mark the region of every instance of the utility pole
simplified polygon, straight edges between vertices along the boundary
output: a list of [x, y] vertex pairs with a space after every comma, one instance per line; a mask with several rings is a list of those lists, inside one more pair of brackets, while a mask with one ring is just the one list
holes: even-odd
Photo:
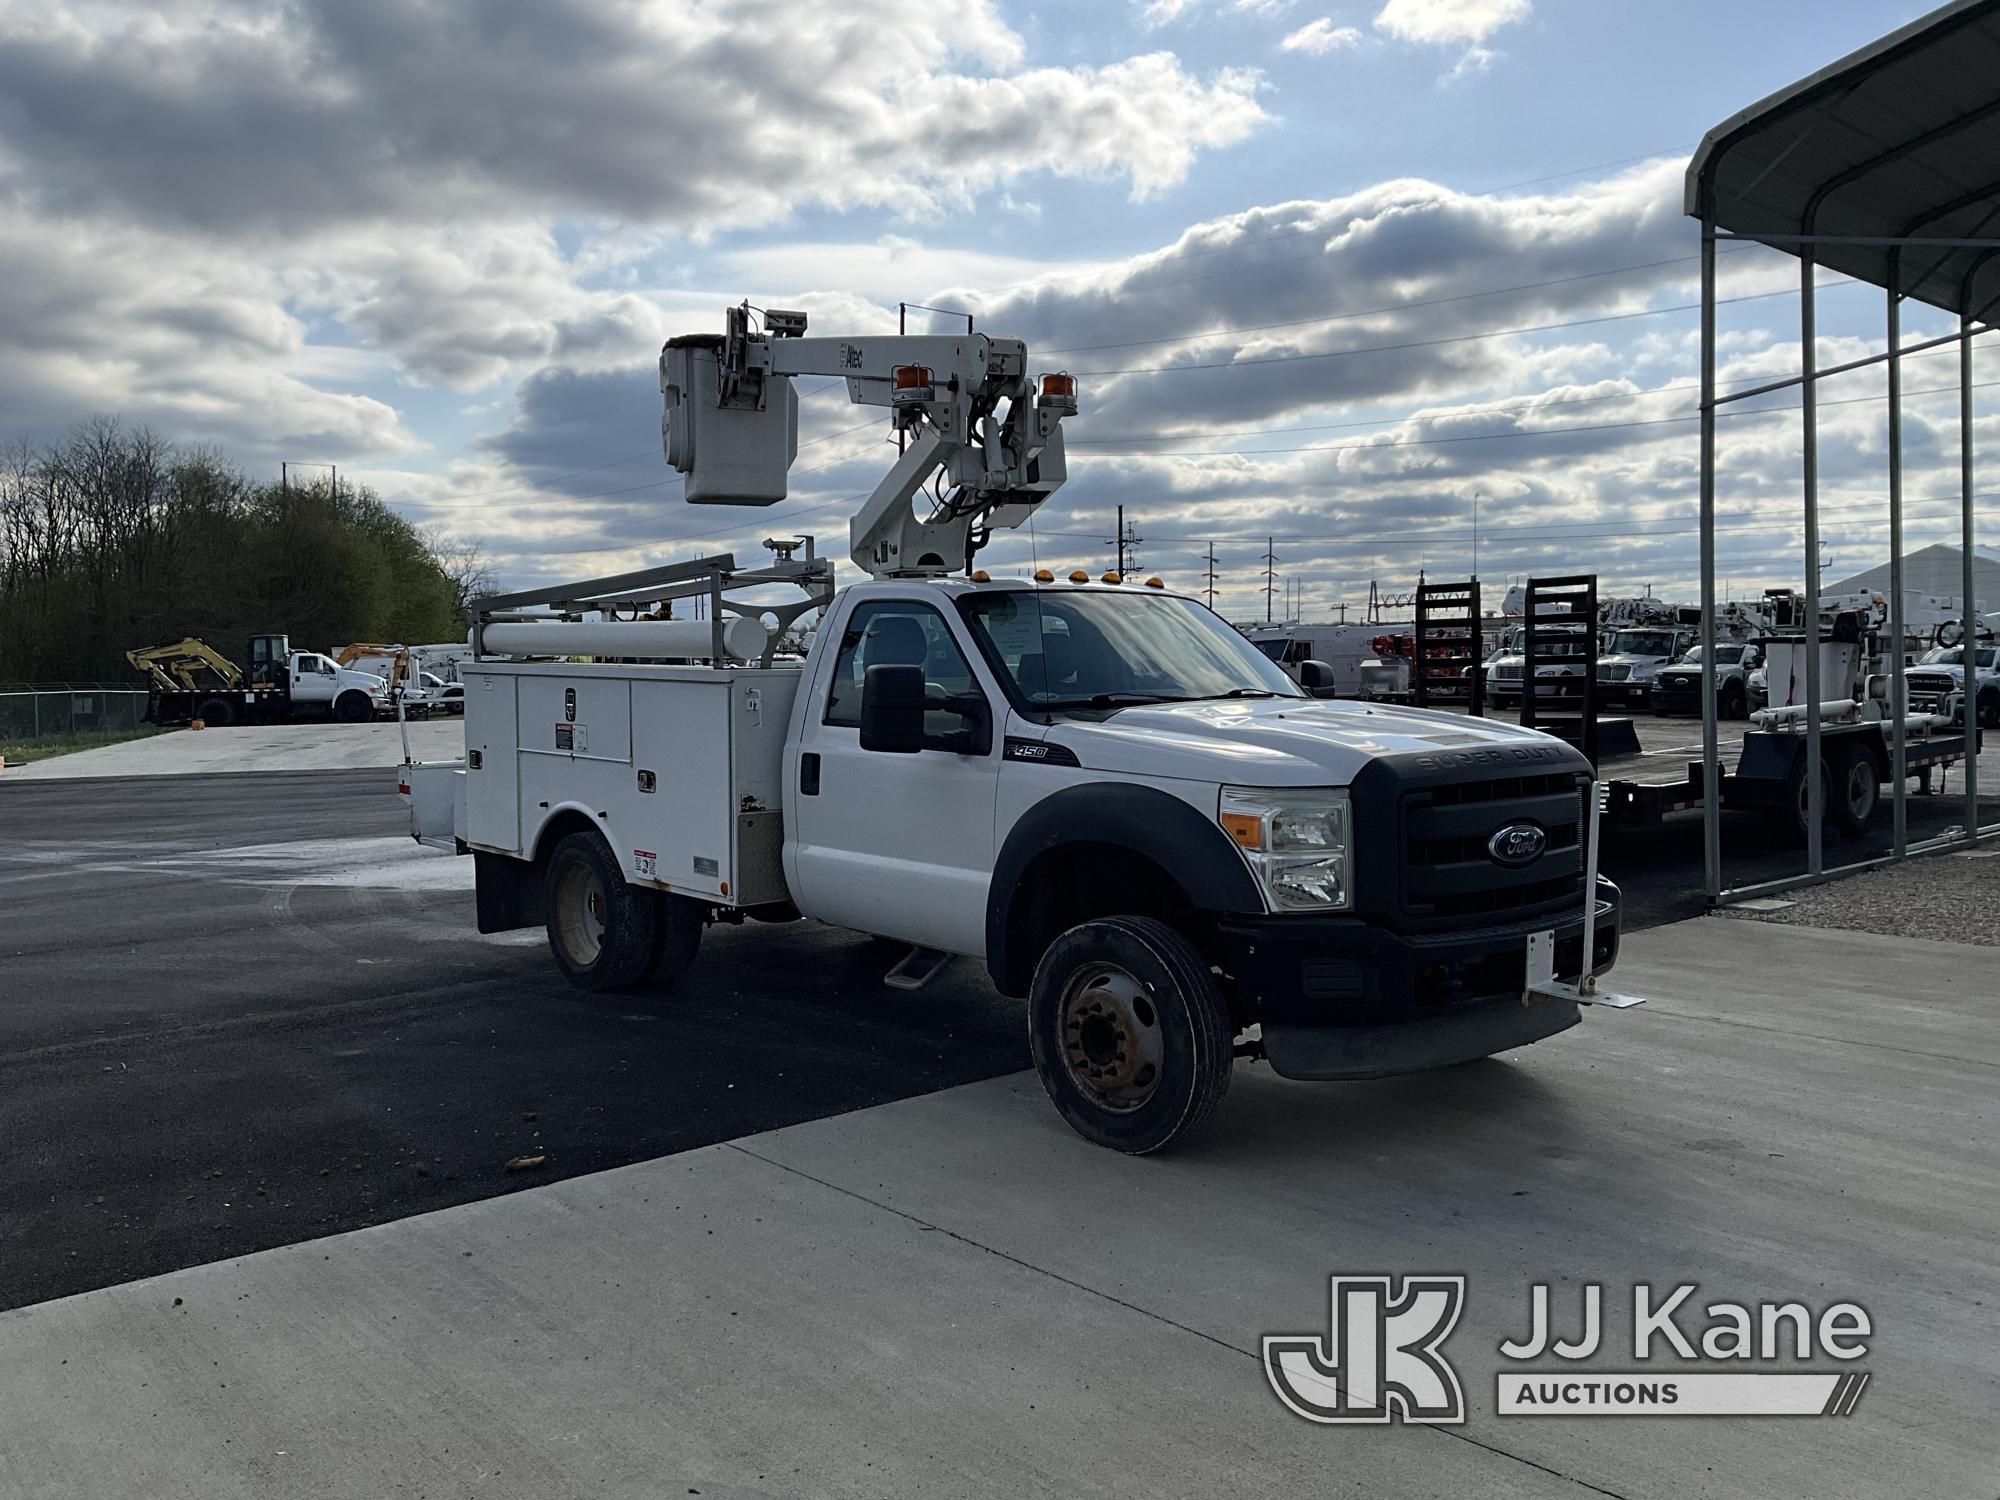
[[[1115, 551], [1115, 570], [1122, 578], [1127, 571], [1128, 550], [1134, 551], [1144, 539], [1136, 534], [1136, 527], [1129, 527], [1124, 519], [1122, 503], [1116, 509], [1116, 534], [1112, 541]], [[1133, 568], [1137, 566], [1137, 560], [1135, 555], [1131, 560]]]
[[1214, 549], [1214, 544], [1211, 540], [1207, 545], [1206, 602], [1209, 608], [1213, 609], [1216, 593], [1215, 584], [1216, 576]]
[[1273, 623], [1272, 616], [1273, 603], [1276, 590], [1275, 577], [1275, 566], [1276, 558], [1274, 549], [1275, 537], [1267, 537], [1267, 552], [1264, 558], [1266, 565], [1266, 584], [1264, 590], [1266, 597], [1266, 624]]
[[1476, 581], [1478, 574], [1478, 546], [1479, 542], [1478, 521], [1479, 493], [1475, 490], [1472, 499], [1472, 577]]

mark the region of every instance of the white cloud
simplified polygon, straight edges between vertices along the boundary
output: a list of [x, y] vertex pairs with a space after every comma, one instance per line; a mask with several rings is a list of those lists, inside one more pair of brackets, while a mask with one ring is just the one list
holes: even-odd
[[1192, 14], [1218, 9], [1265, 18], [1275, 17], [1290, 8], [1295, 0], [1133, 0], [1145, 25], [1155, 27], [1170, 24]]
[[1525, 19], [1532, 9], [1532, 0], [1387, 0], [1373, 22], [1377, 28], [1400, 40], [1428, 44], [1482, 44], [1500, 29]]
[[303, 0], [272, 6], [66, 5], [46, 0], [0, 34], [0, 130], [22, 191], [65, 211], [111, 210], [210, 232], [380, 220], [428, 223], [587, 215], [665, 225], [687, 236], [781, 219], [801, 207], [880, 208], [916, 215], [1042, 174], [1123, 181], [1136, 197], [1177, 185], [1198, 152], [1240, 142], [1266, 122], [1255, 73], [1227, 68], [1203, 78], [1163, 51], [1097, 65], [1035, 66], [992, 0], [856, 0], [808, 7], [775, 0], [545, 0], [498, 15], [470, 0]]
[[1329, 17], [1319, 17], [1282, 38], [1280, 46], [1283, 51], [1322, 55], [1355, 47], [1363, 41], [1362, 32], [1351, 26], [1336, 26]]

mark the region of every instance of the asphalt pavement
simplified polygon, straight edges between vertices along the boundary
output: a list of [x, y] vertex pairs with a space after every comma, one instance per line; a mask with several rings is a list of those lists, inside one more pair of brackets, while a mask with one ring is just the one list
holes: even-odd
[[470, 862], [413, 845], [391, 771], [183, 776], [176, 779], [0, 783], [0, 1141], [0, 1308], [19, 1305], [414, 1214], [1027, 1067], [1023, 1013], [966, 963], [915, 995], [879, 985], [893, 954], [870, 942], [809, 924], [710, 929], [699, 964], [671, 993], [582, 997], [557, 978], [538, 930], [481, 939], [474, 930]]

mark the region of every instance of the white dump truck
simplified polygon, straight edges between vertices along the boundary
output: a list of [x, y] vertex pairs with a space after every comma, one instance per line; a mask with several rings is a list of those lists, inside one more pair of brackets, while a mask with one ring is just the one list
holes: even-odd
[[[464, 762], [405, 767], [416, 837], [473, 855], [481, 931], [545, 924], [557, 968], [581, 990], [621, 989], [672, 979], [692, 962], [709, 923], [811, 919], [908, 945], [888, 982], [916, 988], [957, 956], [981, 961], [1000, 992], [1026, 998], [1033, 1058], [1056, 1109], [1089, 1140], [1132, 1153], [1168, 1146], [1208, 1118], [1242, 1055], [1297, 1078], [1363, 1079], [1462, 1062], [1538, 1041], [1577, 1023], [1580, 1004], [1630, 1003], [1595, 988], [1618, 949], [1619, 893], [1597, 873], [1591, 766], [1564, 742], [1512, 726], [1381, 705], [1316, 700], [1199, 601], [1160, 583], [1083, 574], [995, 578], [971, 565], [989, 531], [1025, 520], [1064, 479], [1062, 421], [1077, 409], [1070, 376], [1031, 377], [1023, 344], [999, 337], [808, 339], [802, 314], [767, 313], [760, 332], [735, 308], [722, 337], [672, 340], [662, 356], [668, 453], [696, 502], [766, 504], [782, 497], [796, 437], [792, 376], [838, 374], [856, 402], [887, 407], [909, 446], [850, 525], [849, 554], [869, 578], [842, 591], [809, 539], [774, 541], [770, 562], [740, 569], [731, 555], [479, 601], [473, 611]], [[804, 660], [778, 658], [777, 647], [809, 613], [819, 619]]]

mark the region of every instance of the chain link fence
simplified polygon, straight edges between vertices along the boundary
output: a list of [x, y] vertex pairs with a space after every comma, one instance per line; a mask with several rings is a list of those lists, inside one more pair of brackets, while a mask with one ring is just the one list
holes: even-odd
[[18, 742], [83, 733], [137, 730], [141, 725], [148, 697], [146, 690], [95, 682], [70, 682], [54, 684], [0, 684], [0, 742]]

